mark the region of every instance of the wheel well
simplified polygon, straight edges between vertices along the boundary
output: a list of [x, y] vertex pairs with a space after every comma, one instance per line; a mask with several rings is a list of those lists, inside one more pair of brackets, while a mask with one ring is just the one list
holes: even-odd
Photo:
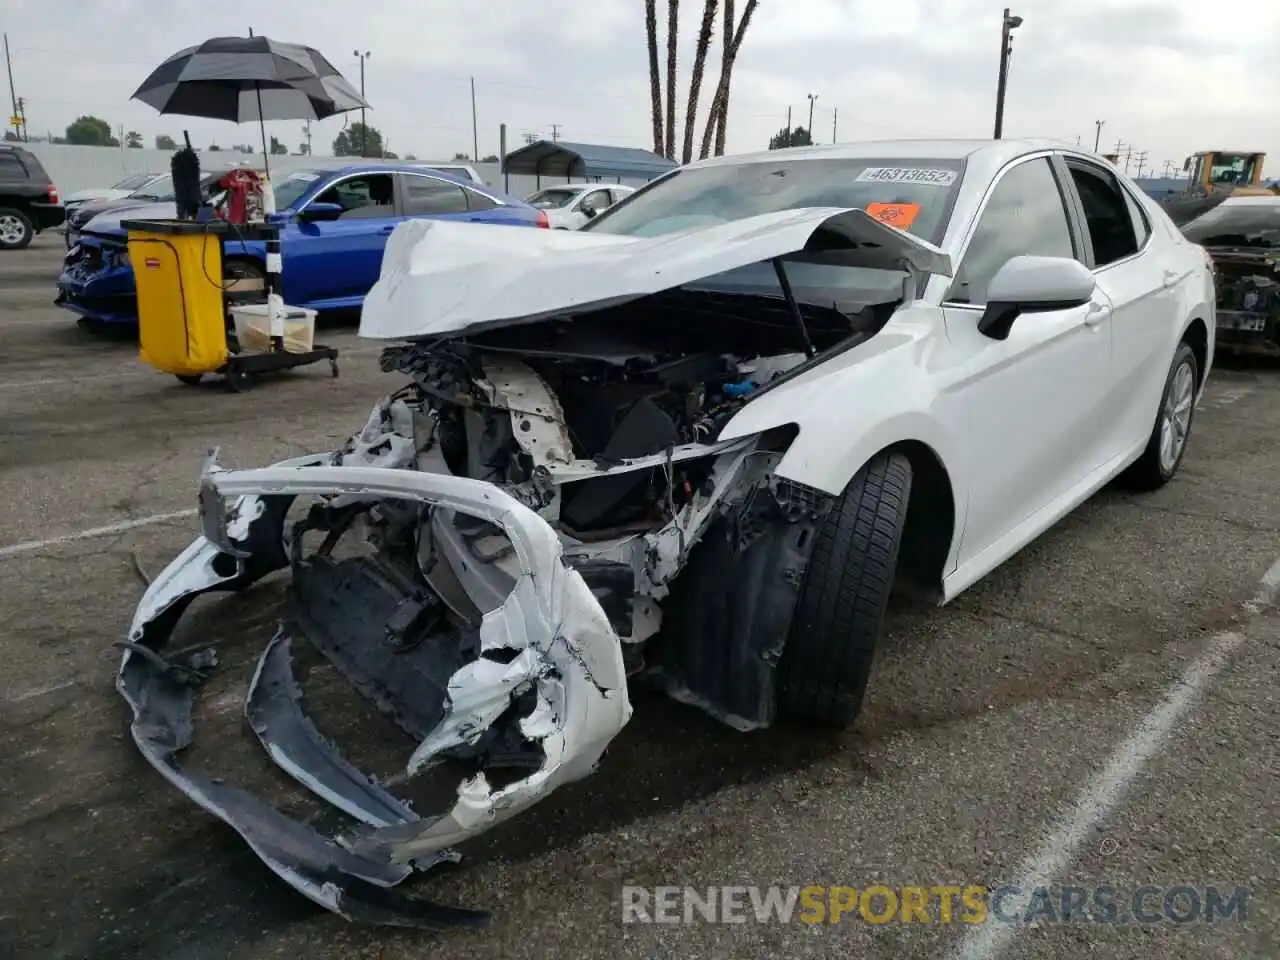
[[887, 449], [907, 456], [912, 468], [912, 486], [899, 555], [897, 578], [899, 589], [935, 602], [942, 598], [944, 568], [950, 553], [955, 530], [956, 514], [954, 495], [949, 476], [941, 461], [930, 447], [920, 441], [903, 441]]
[[1203, 320], [1195, 317], [1183, 335], [1182, 340], [1190, 346], [1195, 356], [1197, 365], [1197, 386], [1203, 383], [1206, 373], [1206, 367], [1208, 352], [1208, 339], [1207, 328]]

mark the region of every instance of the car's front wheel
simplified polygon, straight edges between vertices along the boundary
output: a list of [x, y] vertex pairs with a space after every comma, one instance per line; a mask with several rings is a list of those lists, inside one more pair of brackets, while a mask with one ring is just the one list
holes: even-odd
[[29, 245], [35, 233], [33, 223], [23, 211], [13, 208], [6, 208], [0, 207], [0, 249], [9, 250], [15, 250], [22, 249]]
[[1140, 457], [1127, 471], [1124, 478], [1132, 487], [1145, 490], [1154, 490], [1166, 484], [1177, 472], [1186, 449], [1195, 408], [1195, 401], [1199, 380], [1198, 365], [1194, 351], [1185, 341], [1178, 345], [1169, 370], [1155, 423], [1146, 447]]
[[887, 452], [876, 456], [855, 476], [819, 530], [778, 668], [777, 697], [780, 714], [824, 725], [847, 726], [859, 713], [894, 578], [912, 483], [910, 460], [900, 453]]

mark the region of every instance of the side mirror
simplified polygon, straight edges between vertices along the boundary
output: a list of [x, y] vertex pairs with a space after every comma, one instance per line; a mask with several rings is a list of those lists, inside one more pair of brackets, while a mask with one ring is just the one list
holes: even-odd
[[987, 306], [978, 324], [978, 331], [991, 339], [1002, 340], [1007, 338], [1015, 320], [1023, 313], [1059, 310], [1082, 306], [1089, 303], [1096, 288], [1096, 280], [1090, 271], [1076, 260], [1064, 257], [1016, 256], [1007, 261], [994, 275], [987, 288]]
[[298, 215], [300, 220], [315, 222], [337, 220], [345, 211], [340, 204], [328, 202], [313, 202], [303, 209]]

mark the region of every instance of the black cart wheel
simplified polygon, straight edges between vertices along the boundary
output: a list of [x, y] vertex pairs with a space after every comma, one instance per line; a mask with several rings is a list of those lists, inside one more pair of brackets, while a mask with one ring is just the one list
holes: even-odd
[[339, 378], [339, 367], [336, 359], [330, 359], [331, 374], [332, 378]]
[[192, 374], [188, 375], [175, 375], [176, 379], [182, 383], [191, 386], [195, 386], [202, 382], [203, 374]]
[[225, 373], [225, 377], [228, 387], [234, 392], [240, 393], [249, 390], [252, 384], [250, 375], [248, 371], [234, 364], [229, 365]]

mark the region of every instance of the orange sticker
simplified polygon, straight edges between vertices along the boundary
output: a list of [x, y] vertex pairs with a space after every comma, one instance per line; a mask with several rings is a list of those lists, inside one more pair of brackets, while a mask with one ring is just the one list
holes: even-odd
[[919, 213], [921, 208], [918, 203], [906, 202], [899, 203], [891, 202], [877, 202], [866, 205], [866, 213], [887, 224], [903, 230], [908, 229]]

